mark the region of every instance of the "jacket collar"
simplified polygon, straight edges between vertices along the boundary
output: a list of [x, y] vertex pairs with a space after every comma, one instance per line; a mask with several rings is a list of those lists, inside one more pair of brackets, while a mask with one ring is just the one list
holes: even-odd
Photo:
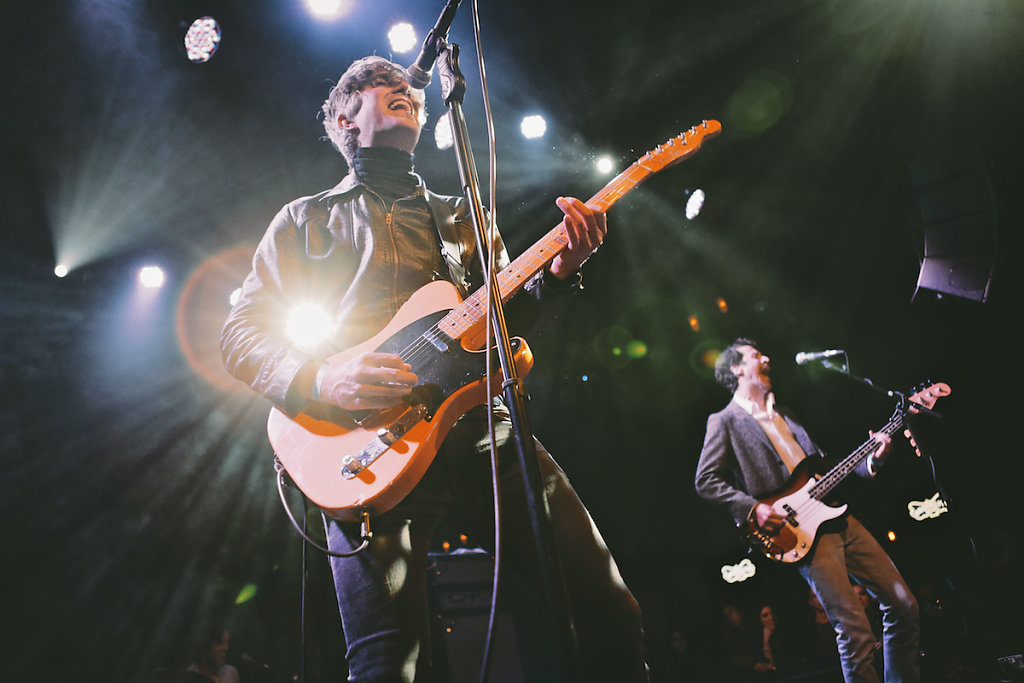
[[[353, 193], [361, 189], [370, 189], [359, 182], [354, 171], [350, 171], [336, 186], [317, 195], [317, 201], [327, 203], [331, 202]], [[417, 191], [422, 194], [426, 194], [427, 190], [423, 179], [417, 174], [413, 173], [417, 180]]]

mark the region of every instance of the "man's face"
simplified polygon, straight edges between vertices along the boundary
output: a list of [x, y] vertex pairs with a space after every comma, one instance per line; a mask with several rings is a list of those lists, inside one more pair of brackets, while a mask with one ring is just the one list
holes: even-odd
[[770, 359], [752, 346], [743, 345], [736, 348], [742, 355], [742, 361], [737, 365], [732, 366], [732, 371], [738, 378], [740, 386], [760, 387], [766, 391], [771, 390], [770, 366]]
[[764, 628], [771, 629], [775, 629], [774, 615], [771, 606], [765, 606], [761, 609], [760, 616], [761, 622]]
[[220, 641], [211, 645], [209, 652], [209, 657], [210, 663], [218, 667], [223, 666], [226, 661], [226, 656], [229, 649], [229, 634], [224, 632]]
[[339, 124], [342, 128], [358, 130], [359, 147], [391, 147], [412, 153], [418, 140], [422, 125], [423, 96], [421, 91], [413, 91], [406, 82], [388, 85], [385, 78], [381, 76], [359, 92], [361, 106], [351, 121], [339, 116]]

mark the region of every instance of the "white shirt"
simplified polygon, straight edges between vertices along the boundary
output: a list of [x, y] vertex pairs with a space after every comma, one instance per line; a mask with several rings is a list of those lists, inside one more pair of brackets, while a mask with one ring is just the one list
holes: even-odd
[[800, 461], [807, 457], [805, 452], [796, 440], [784, 417], [775, 410], [775, 401], [773, 393], [769, 393], [766, 400], [766, 411], [761, 411], [756, 403], [735, 395], [733, 401], [751, 415], [762, 428], [772, 443], [776, 451], [791, 473]]

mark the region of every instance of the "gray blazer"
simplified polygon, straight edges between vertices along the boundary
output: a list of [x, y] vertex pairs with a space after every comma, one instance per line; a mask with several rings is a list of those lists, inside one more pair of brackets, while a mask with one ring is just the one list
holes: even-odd
[[[696, 491], [704, 499], [727, 506], [738, 526], [743, 524], [749, 512], [759, 499], [785, 485], [791, 475], [758, 421], [732, 400], [724, 409], [708, 417], [706, 433], [695, 476]], [[809, 463], [811, 472], [822, 473], [838, 462], [838, 458], [828, 458], [791, 414], [783, 408], [777, 410], [784, 417], [796, 440], [813, 462]], [[858, 468], [857, 475], [869, 476], [864, 459]]]

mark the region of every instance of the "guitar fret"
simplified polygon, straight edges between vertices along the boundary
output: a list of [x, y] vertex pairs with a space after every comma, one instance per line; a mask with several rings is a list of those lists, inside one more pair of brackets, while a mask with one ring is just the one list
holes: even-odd
[[[818, 500], [822, 500], [826, 496], [851, 473], [859, 466], [860, 462], [878, 449], [878, 443], [872, 438], [862, 444], [808, 490], [809, 495]], [[898, 413], [879, 431], [889, 435], [900, 429], [903, 425], [903, 413]]]
[[[668, 165], [679, 161], [698, 150], [703, 137], [717, 135], [721, 129], [717, 122], [712, 121], [693, 128], [649, 152], [632, 164], [593, 196], [587, 203], [599, 206], [602, 211], [607, 211], [620, 199], [642, 182]], [[497, 274], [498, 290], [504, 303], [568, 246], [568, 237], [564, 223], [560, 223], [532, 247], [526, 251]], [[481, 289], [456, 307], [437, 323], [438, 327], [455, 340], [481, 323], [486, 313], [486, 291]]]

